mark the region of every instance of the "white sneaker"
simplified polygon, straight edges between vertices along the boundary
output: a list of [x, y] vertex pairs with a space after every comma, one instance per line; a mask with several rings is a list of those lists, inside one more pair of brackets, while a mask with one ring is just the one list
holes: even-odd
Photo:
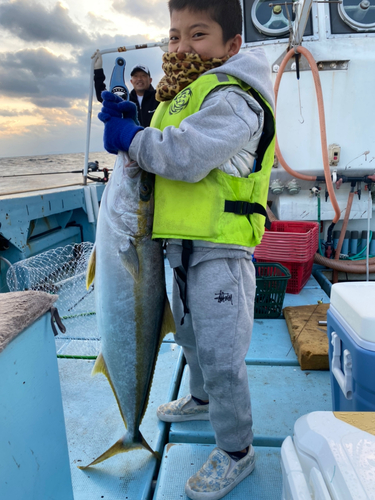
[[236, 462], [223, 450], [217, 447], [213, 450], [208, 459], [201, 469], [188, 480], [185, 486], [185, 494], [192, 500], [219, 500], [228, 493], [254, 470], [255, 466], [254, 448], [250, 445], [247, 455], [243, 458]]
[[209, 420], [209, 404], [203, 405], [198, 405], [194, 400], [191, 395], [185, 397], [159, 406], [157, 410], [157, 415], [160, 420], [167, 422], [176, 422], [200, 420]]

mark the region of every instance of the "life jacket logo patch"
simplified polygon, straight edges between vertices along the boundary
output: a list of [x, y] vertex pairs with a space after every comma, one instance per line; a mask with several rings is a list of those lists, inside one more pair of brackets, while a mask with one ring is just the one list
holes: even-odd
[[177, 114], [187, 107], [187, 106], [192, 95], [192, 91], [190, 88], [186, 88], [186, 89], [180, 92], [173, 100], [169, 109], [169, 113], [170, 115], [175, 114]]

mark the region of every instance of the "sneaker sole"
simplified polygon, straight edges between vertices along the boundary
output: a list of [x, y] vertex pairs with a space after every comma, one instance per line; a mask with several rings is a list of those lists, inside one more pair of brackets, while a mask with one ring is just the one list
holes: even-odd
[[157, 416], [161, 421], [173, 423], [174, 422], [196, 421], [209, 421], [209, 413], [193, 415], [166, 415], [162, 413], [157, 412]]
[[224, 488], [218, 491], [210, 492], [199, 492], [191, 490], [187, 483], [185, 486], [185, 493], [189, 499], [194, 500], [219, 500], [229, 493], [231, 491], [244, 479], [254, 471], [255, 465], [255, 459], [252, 464], [239, 475], [231, 484]]

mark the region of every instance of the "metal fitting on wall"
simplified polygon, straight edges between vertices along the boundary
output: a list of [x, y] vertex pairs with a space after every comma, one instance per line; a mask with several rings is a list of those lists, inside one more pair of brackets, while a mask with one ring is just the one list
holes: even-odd
[[282, 193], [284, 189], [284, 185], [281, 183], [279, 179], [276, 179], [272, 181], [270, 185], [270, 189], [272, 194], [277, 194], [277, 195]]
[[301, 187], [298, 183], [296, 179], [292, 179], [286, 186], [287, 190], [288, 190], [289, 194], [293, 195], [298, 194], [301, 189]]

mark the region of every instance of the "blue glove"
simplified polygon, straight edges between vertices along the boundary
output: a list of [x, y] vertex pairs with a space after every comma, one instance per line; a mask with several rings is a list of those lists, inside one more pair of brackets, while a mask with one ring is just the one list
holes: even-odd
[[132, 119], [139, 125], [137, 114], [137, 110], [136, 105], [132, 102], [128, 101], [124, 101], [121, 97], [108, 91], [103, 91], [101, 95], [102, 95], [103, 103], [102, 112], [107, 114], [113, 117], [119, 118], [123, 117]]
[[143, 128], [136, 124], [132, 118], [121, 118], [113, 117], [106, 113], [102, 112], [98, 114], [98, 118], [105, 124], [104, 133], [104, 146], [107, 152], [113, 154], [117, 154], [119, 150], [127, 152], [133, 139], [137, 132], [143, 130]]
[[103, 101], [105, 101], [105, 100], [109, 102], [119, 103], [124, 102], [124, 99], [123, 99], [118, 95], [106, 90], [104, 90], [101, 94]]

